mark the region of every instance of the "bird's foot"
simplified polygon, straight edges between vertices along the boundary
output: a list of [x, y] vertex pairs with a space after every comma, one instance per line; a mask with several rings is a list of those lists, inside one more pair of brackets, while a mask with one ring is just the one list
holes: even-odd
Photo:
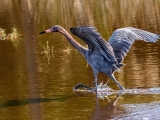
[[119, 88], [124, 91], [126, 89], [120, 85], [119, 84]]
[[95, 88], [91, 88], [87, 86], [80, 83], [81, 84], [77, 84], [74, 88], [74, 90], [75, 90], [81, 87], [81, 88], [91, 90], [95, 90]]

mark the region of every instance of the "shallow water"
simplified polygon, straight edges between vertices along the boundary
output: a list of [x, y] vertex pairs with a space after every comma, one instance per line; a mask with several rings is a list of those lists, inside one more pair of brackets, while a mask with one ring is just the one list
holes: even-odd
[[[123, 94], [118, 97], [116, 93], [103, 98], [96, 98], [96, 94], [88, 94], [81, 97], [73, 91], [73, 87], [78, 83], [82, 83], [89, 86], [94, 86], [92, 69], [87, 64], [85, 60], [67, 41], [65, 37], [58, 33], [39, 35], [38, 33], [56, 24], [63, 26], [68, 32], [70, 27], [85, 25], [94, 25], [105, 39], [108, 40], [114, 30], [118, 28], [130, 26], [149, 31], [155, 33], [160, 34], [160, 0], [148, 0], [147, 2], [144, 0], [111, 0], [100, 0], [102, 1], [92, 0], [88, 1], [84, 0], [51, 0], [53, 1], [45, 0], [13, 0], [15, 1], [7, 0], [4, 1], [0, 1], [0, 12], [0, 27], [6, 30], [7, 33], [11, 32], [11, 27], [15, 26], [22, 35], [19, 45], [16, 48], [10, 41], [0, 41], [0, 77], [0, 120], [6, 120], [10, 119], [17, 120], [63, 120], [67, 119], [72, 120], [104, 120], [109, 119], [114, 120], [119, 119], [128, 120], [133, 119], [150, 120], [159, 119], [160, 105], [160, 98], [159, 93], [141, 94], [141, 89], [142, 90], [146, 89], [159, 90], [160, 86], [160, 41], [154, 44], [141, 41], [136, 41], [132, 47], [132, 48], [123, 61], [126, 65], [121, 69], [123, 73], [115, 73], [117, 80], [127, 89], [140, 91], [138, 94]], [[43, 46], [46, 46], [46, 42], [47, 40], [50, 47], [53, 46], [53, 55], [51, 55], [49, 59], [45, 56]], [[103, 81], [104, 83], [108, 81], [108, 77], [103, 74], [98, 74], [99, 82]], [[119, 89], [114, 82], [110, 81], [108, 84], [112, 89], [117, 90]], [[85, 45], [80, 39], [74, 36], [75, 39], [82, 44]]]

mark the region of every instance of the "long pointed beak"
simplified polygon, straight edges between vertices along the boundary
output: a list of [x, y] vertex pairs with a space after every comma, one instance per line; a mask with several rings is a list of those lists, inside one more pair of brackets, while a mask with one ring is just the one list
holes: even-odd
[[49, 29], [44, 31], [43, 31], [38, 34], [50, 33], [52, 31]]
[[43, 31], [38, 34], [43, 34], [47, 32]]

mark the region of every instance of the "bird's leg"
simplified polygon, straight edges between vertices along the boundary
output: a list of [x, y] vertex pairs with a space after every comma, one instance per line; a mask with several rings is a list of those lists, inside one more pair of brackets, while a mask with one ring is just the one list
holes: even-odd
[[120, 85], [120, 84], [116, 79], [113, 74], [108, 74], [108, 77], [114, 81], [119, 87], [121, 90], [125, 90], [125, 88]]
[[97, 91], [98, 86], [97, 81], [98, 81], [96, 76], [95, 78], [94, 76], [95, 88], [94, 90]]
[[98, 81], [97, 77], [98, 71], [93, 69], [94, 77], [95, 87], [94, 91], [97, 91], [98, 85], [97, 83]]
[[97, 77], [98, 71], [93, 69], [94, 76], [95, 88], [91, 88], [82, 84], [78, 84], [73, 88], [75, 89], [79, 89], [77, 88], [82, 87], [84, 89], [85, 88], [89, 90], [92, 90], [97, 91], [97, 86], [98, 88], [97, 80], [98, 82]]
[[93, 90], [93, 88], [91, 88], [80, 83], [81, 84], [77, 84], [74, 88], [75, 89], [79, 89], [77, 88], [82, 87], [84, 89], [85, 88], [89, 90]]

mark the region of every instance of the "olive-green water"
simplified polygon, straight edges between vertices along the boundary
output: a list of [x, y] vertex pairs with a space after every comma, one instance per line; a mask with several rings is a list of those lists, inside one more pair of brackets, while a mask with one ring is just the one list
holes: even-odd
[[[160, 119], [160, 94], [127, 94], [121, 95], [117, 100], [116, 95], [107, 96], [110, 100], [106, 98], [103, 99], [97, 98], [95, 94], [88, 95], [80, 97], [73, 91], [73, 87], [78, 83], [82, 83], [89, 86], [94, 86], [93, 79], [94, 81], [92, 70], [82, 55], [77, 52], [68, 42], [62, 34], [58, 33], [39, 35], [38, 33], [55, 25], [60, 25], [69, 31], [70, 27], [85, 25], [91, 25], [95, 26], [104, 38], [108, 40], [114, 30], [119, 28], [131, 26], [158, 34], [160, 34], [160, 0], [76, 0], [0, 0], [0, 28], [6, 29], [7, 34], [11, 32], [11, 27], [16, 27], [21, 35], [21, 39], [18, 46], [14, 46], [12, 42], [8, 41], [0, 41], [0, 120], [120, 120], [155, 120]], [[122, 63], [127, 64], [122, 69], [123, 73], [115, 73], [115, 76], [122, 86], [128, 89], [140, 88], [143, 89], [160, 89], [160, 40], [156, 43], [147, 43], [143, 41], [136, 41]], [[103, 74], [99, 74], [98, 79], [104, 82], [108, 81], [108, 77]], [[48, 44], [51, 50], [50, 56], [47, 57], [44, 47]], [[108, 84], [113, 89], [119, 89], [114, 82], [110, 80]], [[74, 36], [77, 41], [83, 45], [86, 46], [82, 40]]]

